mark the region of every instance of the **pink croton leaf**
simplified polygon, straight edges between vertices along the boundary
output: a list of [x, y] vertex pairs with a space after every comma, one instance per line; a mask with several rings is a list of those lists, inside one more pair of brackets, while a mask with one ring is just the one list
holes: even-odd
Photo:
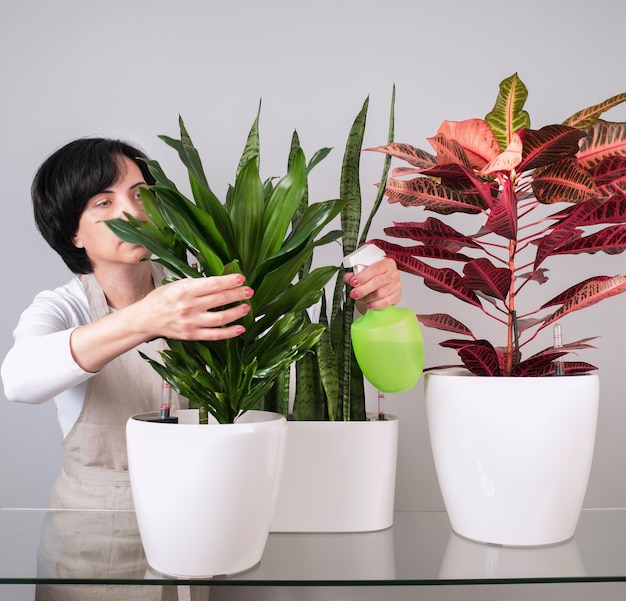
[[365, 149], [366, 151], [379, 152], [404, 160], [414, 167], [421, 169], [425, 169], [438, 163], [435, 156], [423, 150], [414, 147], [408, 144], [394, 142], [389, 145]]
[[480, 170], [487, 164], [493, 160], [500, 154], [501, 148], [495, 135], [487, 122], [481, 119], [469, 119], [464, 121], [444, 121], [439, 128], [437, 134], [445, 136], [448, 140], [454, 140], [459, 143], [465, 151], [470, 165], [473, 169]]
[[548, 125], [538, 130], [526, 129], [520, 131], [519, 135], [523, 143], [523, 157], [517, 171], [526, 171], [543, 167], [565, 158], [574, 158], [579, 148], [579, 140], [586, 134], [578, 129], [561, 125]]
[[589, 172], [580, 165], [576, 159], [569, 158], [554, 163], [542, 169], [534, 175], [531, 185], [536, 198], [542, 204], [553, 204], [559, 202], [565, 202], [578, 203], [588, 199], [596, 193], [596, 187], [592, 177]]
[[559, 309], [544, 319], [544, 327], [556, 321], [566, 315], [574, 311], [584, 309], [613, 296], [626, 292], [626, 276], [619, 275], [608, 278], [605, 276], [599, 276], [585, 281], [584, 284], [577, 289], [574, 295], [567, 299]]
[[475, 293], [464, 286], [461, 276], [454, 270], [447, 268], [440, 269], [432, 267], [413, 257], [397, 256], [395, 260], [399, 269], [406, 272], [422, 277], [426, 286], [438, 292], [448, 293], [465, 302], [482, 309], [482, 305]]
[[517, 237], [517, 227], [518, 223], [517, 214], [517, 200], [511, 180], [507, 178], [503, 184], [502, 192], [497, 202], [495, 202], [485, 225], [485, 229], [509, 240], [515, 240]]
[[578, 156], [578, 160], [583, 167], [592, 168], [598, 164], [607, 157], [626, 154], [626, 122], [615, 123], [600, 120], [593, 125], [588, 136], [581, 141]]
[[562, 245], [552, 251], [551, 255], [579, 254], [584, 253], [594, 254], [597, 252], [603, 252], [610, 255], [620, 254], [626, 250], [626, 225], [621, 224], [617, 225], [610, 225], [599, 231], [587, 236], [584, 236], [567, 244]]
[[471, 261], [466, 264], [464, 268], [464, 283], [466, 287], [472, 290], [479, 291], [489, 296], [497, 298], [503, 301], [507, 298], [509, 292], [512, 276], [511, 271], [507, 268], [497, 268], [487, 258], [480, 258]]
[[456, 319], [447, 314], [441, 313], [437, 313], [433, 314], [418, 314], [417, 316], [418, 320], [423, 326], [468, 336], [475, 338], [473, 334], [469, 328]]
[[437, 163], [441, 164], [456, 163], [471, 169], [471, 160], [467, 153], [461, 144], [455, 140], [448, 138], [441, 133], [427, 139], [437, 154]]
[[407, 181], [395, 179], [389, 179], [385, 188], [385, 193], [388, 197], [390, 203], [398, 202], [406, 207], [415, 206], [421, 206], [428, 210], [441, 214], [449, 214], [457, 212], [476, 214], [482, 211], [482, 201], [478, 198], [471, 196], [467, 196], [443, 185], [434, 180], [427, 177], [418, 177]]
[[501, 172], [510, 173], [521, 163], [523, 143], [519, 135], [514, 133], [506, 149], [486, 165], [480, 170], [481, 175], [488, 175]]
[[518, 319], [517, 323], [518, 327], [518, 333], [521, 334], [527, 331], [533, 327], [537, 326], [543, 323], [543, 319], [533, 318], [526, 318], [522, 319]]
[[610, 196], [616, 193], [622, 196], [626, 191], [626, 156], [612, 156], [604, 159], [594, 167], [591, 173], [593, 179], [599, 191], [604, 194]]
[[[617, 224], [626, 222], [626, 195], [619, 194], [614, 196], [603, 202], [599, 202], [596, 208], [585, 217], [579, 224], [587, 226], [592, 225], [609, 224], [607, 223]], [[581, 205], [577, 205], [576, 208]]]
[[456, 350], [467, 369], [473, 374], [479, 376], [498, 376], [502, 375], [501, 365], [503, 364], [503, 359], [502, 352], [494, 348], [492, 344], [486, 340], [476, 340], [472, 341], [462, 340], [448, 340], [440, 343], [442, 347], [452, 348]]
[[563, 124], [582, 129], [587, 129], [597, 122], [600, 115], [612, 108], [626, 101], [626, 93], [621, 93], [605, 100], [605, 101], [584, 109], [578, 112], [564, 120]]

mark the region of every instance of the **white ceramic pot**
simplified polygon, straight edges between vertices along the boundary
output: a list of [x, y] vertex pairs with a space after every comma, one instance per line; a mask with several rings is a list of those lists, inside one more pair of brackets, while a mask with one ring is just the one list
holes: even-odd
[[564, 541], [573, 536], [585, 495], [593, 456], [599, 397], [599, 380], [597, 375], [532, 378], [479, 377], [435, 372], [425, 377], [426, 409], [434, 461], [441, 491], [453, 530], [462, 536], [481, 542], [518, 546], [546, 545]]
[[[131, 418], [127, 424], [127, 438], [130, 478], [138, 525], [147, 560], [152, 570], [173, 576], [193, 578], [237, 573], [249, 569], [260, 561], [267, 540], [283, 462], [287, 427], [285, 418], [277, 414], [250, 410], [235, 424], [221, 424], [199, 425], [190, 423], [168, 424], [152, 423]], [[188, 413], [181, 412], [181, 422], [189, 422]]]
[[275, 532], [362, 532], [375, 531], [390, 527], [393, 521], [398, 440], [398, 418], [388, 415], [384, 422], [372, 415], [368, 421], [337, 422], [319, 421], [289, 421], [287, 425], [288, 433], [284, 468], [271, 530]]

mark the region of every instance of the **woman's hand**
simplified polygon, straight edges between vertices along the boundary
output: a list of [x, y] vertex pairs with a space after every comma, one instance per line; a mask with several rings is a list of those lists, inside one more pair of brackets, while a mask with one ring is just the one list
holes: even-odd
[[381, 309], [399, 302], [402, 295], [402, 284], [399, 271], [394, 260], [390, 258], [385, 258], [365, 268], [356, 275], [351, 272], [346, 272], [343, 277], [344, 281], [352, 287], [350, 297], [355, 299], [359, 312], [363, 313], [368, 309]]
[[[251, 308], [243, 302], [254, 294], [252, 289], [244, 285], [244, 277], [238, 273], [224, 276], [203, 278], [190, 278], [176, 281], [157, 288], [138, 301], [91, 323], [77, 328], [71, 333], [70, 344], [73, 357], [83, 370], [94, 373], [101, 369], [112, 360], [142, 343], [155, 338], [162, 337], [183, 340], [199, 340], [212, 341], [232, 338], [243, 333], [245, 327], [233, 323], [247, 314]], [[223, 307], [235, 304], [227, 309]]]
[[[251, 307], [243, 302], [253, 296], [253, 290], [244, 285], [245, 277], [239, 274], [230, 275], [204, 278], [190, 278], [169, 283], [154, 290], [138, 303], [151, 317], [149, 324], [151, 331], [149, 338], [158, 336], [183, 340], [220, 340], [235, 337], [245, 330], [242, 325], [229, 325], [245, 316]], [[223, 307], [235, 304], [227, 309]]]

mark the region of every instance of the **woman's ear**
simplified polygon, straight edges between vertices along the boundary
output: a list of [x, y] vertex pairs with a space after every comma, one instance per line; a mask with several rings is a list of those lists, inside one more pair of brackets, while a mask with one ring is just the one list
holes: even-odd
[[77, 234], [75, 234], [72, 239], [72, 242], [75, 247], [80, 248], [84, 248], [84, 246]]

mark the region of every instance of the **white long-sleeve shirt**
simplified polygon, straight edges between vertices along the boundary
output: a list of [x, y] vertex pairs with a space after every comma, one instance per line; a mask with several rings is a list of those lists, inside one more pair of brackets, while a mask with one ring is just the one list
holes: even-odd
[[74, 277], [69, 283], [61, 287], [39, 293], [31, 304], [22, 314], [14, 331], [14, 344], [7, 354], [2, 364], [1, 373], [6, 398], [11, 401], [36, 404], [53, 399], [57, 407], [57, 415], [64, 437], [68, 434], [79, 415], [83, 405], [89, 378], [95, 374], [83, 370], [72, 357], [70, 346], [70, 335], [76, 327], [91, 323], [88, 302], [80, 278]]

